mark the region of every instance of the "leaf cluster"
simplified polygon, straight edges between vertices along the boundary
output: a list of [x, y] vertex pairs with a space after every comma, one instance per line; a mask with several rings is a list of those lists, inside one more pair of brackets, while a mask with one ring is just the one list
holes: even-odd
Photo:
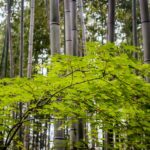
[[[120, 140], [116, 144], [116, 148], [122, 147], [124, 143], [128, 146], [134, 146], [135, 148], [148, 147], [147, 142], [149, 139], [148, 133], [150, 129], [149, 106], [150, 93], [149, 95], [150, 84], [146, 82], [144, 78], [149, 76], [150, 69], [148, 65], [140, 62], [131, 57], [130, 52], [134, 51], [134, 47], [117, 46], [109, 44], [103, 46], [96, 43], [88, 43], [87, 55], [83, 57], [65, 56], [57, 55], [50, 58], [50, 62], [43, 65], [48, 71], [47, 76], [36, 75], [31, 79], [22, 78], [8, 79], [1, 79], [0, 84], [0, 132], [4, 132], [3, 136], [9, 141], [19, 125], [25, 124], [31, 120], [36, 116], [47, 116], [55, 117], [57, 119], [71, 118], [68, 123], [81, 118], [85, 121], [93, 125], [97, 128], [107, 131], [114, 130], [118, 135]], [[19, 116], [20, 111], [19, 106], [20, 101], [23, 105], [22, 112], [23, 114], [21, 119]], [[16, 113], [16, 118], [12, 115]]]

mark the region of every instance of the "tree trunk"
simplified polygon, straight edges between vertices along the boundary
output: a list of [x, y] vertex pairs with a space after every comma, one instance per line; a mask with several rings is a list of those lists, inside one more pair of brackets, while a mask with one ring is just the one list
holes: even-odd
[[108, 30], [107, 41], [112, 42], [114, 42], [114, 38], [115, 28], [115, 0], [108, 0], [108, 23], [107, 21]]
[[35, 4], [35, 0], [31, 0], [30, 16], [30, 26], [29, 37], [29, 41], [28, 56], [28, 61], [27, 76], [29, 78], [31, 78], [32, 72], [32, 60], [33, 46], [33, 42], [34, 28], [34, 18]]

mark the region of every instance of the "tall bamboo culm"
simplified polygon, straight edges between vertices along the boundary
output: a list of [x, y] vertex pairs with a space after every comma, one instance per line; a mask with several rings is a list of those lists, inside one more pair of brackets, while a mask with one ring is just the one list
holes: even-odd
[[67, 55], [73, 55], [72, 43], [72, 39], [71, 24], [71, 1], [69, 0], [64, 0], [64, 6], [65, 20], [65, 49], [66, 47], [65, 51]]
[[[20, 24], [20, 53], [19, 68], [19, 76], [22, 77], [23, 77], [23, 69], [24, 65], [23, 67], [24, 60], [23, 55], [24, 57], [24, 0], [21, 0], [21, 9]], [[19, 117], [21, 121], [22, 118], [22, 113], [23, 105], [21, 101], [19, 104], [19, 109], [20, 113], [19, 111]], [[23, 128], [21, 127], [19, 131], [19, 138], [20, 142], [23, 142]], [[21, 147], [18, 149], [21, 150]]]
[[[35, 13], [35, 0], [31, 0], [30, 5], [30, 24], [29, 35], [28, 50], [28, 59], [27, 74], [27, 78], [31, 78], [32, 74], [32, 60], [33, 50], [33, 46], [34, 30], [34, 21], [35, 17], [34, 19]], [[27, 150], [30, 148], [30, 127], [27, 125], [26, 124], [24, 131], [25, 131], [24, 140], [24, 145]], [[28, 103], [27, 106], [25, 107], [28, 107]]]
[[77, 1], [75, 0], [71, 0], [71, 24], [72, 36], [72, 40], [73, 54], [74, 56], [78, 56], [78, 49], [77, 34]]
[[114, 38], [115, 28], [115, 2], [116, 4], [115, 0], [108, 0], [108, 15], [107, 28], [108, 28], [107, 41], [112, 42], [114, 42]]
[[148, 0], [139, 0], [140, 8], [141, 21], [142, 25], [142, 32], [143, 40], [144, 56], [144, 62], [146, 63], [150, 63], [150, 20], [148, 6]]
[[[138, 40], [137, 35], [137, 21], [136, 8], [136, 0], [132, 0], [132, 28], [133, 38], [132, 36], [133, 41], [133, 45], [136, 46], [138, 45], [138, 41], [137, 38]], [[133, 55], [134, 58], [138, 59], [138, 56], [136, 52], [134, 52]]]
[[[148, 4], [148, 0], [139, 0], [140, 8], [141, 21], [142, 25], [142, 32], [143, 40], [144, 56], [144, 63], [149, 64], [150, 64], [150, 20], [149, 11]], [[150, 149], [149, 140], [147, 139], [145, 141], [145, 145], [147, 145], [147, 149]], [[146, 81], [150, 83], [150, 77], [148, 77], [147, 76]], [[149, 133], [145, 133], [146, 135], [147, 138], [149, 136]], [[146, 136], [144, 135], [143, 135], [144, 137]]]
[[19, 76], [22, 77], [23, 77], [23, 69], [24, 57], [23, 59], [24, 53], [24, 0], [21, 0], [21, 10], [20, 25], [20, 57], [19, 72]]
[[[72, 117], [72, 119], [73, 123], [72, 123], [70, 131], [70, 146], [71, 144], [70, 148], [71, 150], [75, 150], [78, 149], [77, 146], [79, 143], [79, 142], [83, 141], [84, 137], [84, 128], [83, 119], [75, 119], [74, 121]], [[78, 45], [77, 27], [77, 2], [79, 2], [75, 0], [71, 0], [71, 21], [72, 39], [73, 56], [79, 56]]]
[[[5, 32], [4, 39], [4, 43], [2, 51], [1, 66], [1, 78], [2, 78], [6, 77], [7, 73], [7, 68], [8, 54], [8, 31], [7, 24], [6, 22]], [[6, 147], [4, 145], [4, 140], [3, 136], [4, 132], [0, 131], [0, 147], [1, 149]], [[3, 120], [2, 121], [3, 123]]]
[[[51, 55], [57, 54], [58, 53], [59, 55], [60, 51], [60, 28], [59, 11], [59, 0], [50, 0], [50, 41]], [[62, 120], [60, 119], [55, 118], [54, 129], [54, 149], [57, 150], [65, 150], [66, 145], [65, 144], [65, 133], [64, 129], [60, 129], [60, 128], [63, 123], [63, 117]], [[62, 102], [61, 101], [61, 99], [60, 101], [58, 97], [58, 101]]]
[[50, 0], [50, 41], [51, 51], [51, 55], [53, 55], [59, 53], [60, 53], [60, 23], [59, 19], [60, 21], [59, 16], [59, 0]]
[[[107, 31], [108, 31], [107, 34], [107, 42], [111, 42], [112, 43], [114, 42], [115, 34], [115, 9], [116, 1], [114, 0], [108, 0], [108, 13], [107, 28], [108, 28]], [[104, 149], [104, 150], [108, 150], [110, 146], [112, 149], [114, 146], [114, 141], [113, 143], [114, 139], [114, 134], [113, 129], [109, 129], [107, 130], [109, 131], [105, 132], [104, 136], [105, 134]]]
[[5, 33], [4, 40], [4, 44], [2, 52], [1, 67], [1, 78], [6, 77], [7, 73], [7, 68], [8, 64], [7, 66], [8, 61], [7, 63], [8, 59], [8, 30], [7, 25], [6, 23]]
[[78, 0], [79, 11], [79, 15], [81, 24], [82, 34], [82, 48], [80, 54], [80, 56], [84, 56], [85, 54], [85, 50], [86, 36], [86, 28], [84, 18], [83, 4], [83, 0]]
[[31, 4], [30, 9], [30, 27], [29, 36], [29, 40], [28, 55], [28, 61], [27, 76], [29, 78], [31, 78], [32, 72], [32, 59], [33, 47], [33, 43], [34, 29], [34, 17], [35, 13], [34, 15], [35, 11], [35, 0], [31, 0], [31, 2], [30, 6]]
[[11, 78], [14, 77], [14, 64], [13, 55], [12, 42], [11, 27], [11, 21], [10, 23], [11, 17], [11, 4], [12, 4], [11, 0], [7, 0], [7, 9], [8, 13], [7, 20], [8, 36], [8, 41], [9, 45], [8, 43], [9, 50], [9, 54], [10, 68], [10, 76]]
[[[139, 0], [140, 8], [141, 21], [142, 27], [143, 44], [144, 54], [144, 63], [150, 64], [150, 19], [148, 7], [148, 0]], [[150, 82], [150, 78], [148, 77], [146, 78], [147, 82]]]

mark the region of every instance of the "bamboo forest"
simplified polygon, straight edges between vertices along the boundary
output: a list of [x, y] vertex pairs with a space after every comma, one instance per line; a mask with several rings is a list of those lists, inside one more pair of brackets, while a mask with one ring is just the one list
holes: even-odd
[[150, 0], [0, 0], [0, 150], [150, 150]]

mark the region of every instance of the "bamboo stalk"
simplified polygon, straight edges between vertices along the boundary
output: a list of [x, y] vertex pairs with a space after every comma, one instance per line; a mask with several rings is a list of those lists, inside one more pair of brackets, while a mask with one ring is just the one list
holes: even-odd
[[50, 3], [50, 39], [51, 51], [51, 55], [53, 55], [59, 53], [60, 53], [60, 30], [59, 15], [59, 0], [51, 0]]
[[[59, 20], [60, 22], [59, 17], [59, 0], [51, 0], [50, 3], [50, 39], [51, 51], [51, 55], [58, 54], [56, 53], [60, 54], [60, 27]], [[63, 120], [62, 120], [55, 118], [54, 129], [54, 149], [57, 150], [65, 150], [66, 145], [65, 144], [65, 134], [64, 129], [59, 129], [63, 123]], [[59, 100], [59, 97], [58, 100], [59, 101], [61, 102], [61, 100]]]
[[[133, 40], [133, 45], [136, 46], [138, 45], [137, 34], [137, 21], [136, 8], [136, 0], [132, 0], [132, 26]], [[133, 55], [134, 58], [138, 59], [138, 56], [136, 52], [134, 52]]]
[[[108, 18], [107, 25], [108, 29], [107, 42], [112, 42], [112, 43], [114, 42], [115, 30], [115, 7], [116, 1], [114, 0], [108, 0]], [[114, 134], [113, 129], [108, 129], [107, 133], [106, 131], [105, 134], [105, 138], [104, 145], [106, 144], [105, 150], [108, 150], [110, 146], [111, 147], [113, 148], [114, 147], [113, 136]]]
[[149, 64], [150, 62], [150, 20], [148, 6], [148, 0], [139, 0], [140, 8], [141, 19], [142, 27], [143, 44], [144, 52], [144, 62]]
[[8, 46], [9, 50], [9, 54], [10, 66], [10, 76], [11, 78], [14, 77], [14, 62], [13, 57], [12, 42], [11, 27], [11, 21], [10, 23], [11, 15], [11, 1], [9, 0], [7, 2], [7, 9], [8, 13], [7, 20], [8, 27], [7, 25], [8, 29], [8, 41], [9, 45]]
[[77, 35], [77, 10], [76, 12], [77, 8], [76, 0], [71, 0], [71, 14], [72, 22], [71, 20], [72, 24], [71, 22], [72, 30], [72, 40], [73, 54], [74, 56], [78, 56], [78, 50]]
[[7, 73], [7, 68], [8, 54], [8, 29], [6, 24], [5, 38], [4, 36], [4, 43], [2, 55], [1, 68], [1, 78], [6, 77]]
[[71, 9], [70, 11], [71, 7], [70, 8], [71, 5], [70, 0], [64, 0], [64, 5], [65, 19], [65, 42], [66, 54], [69, 55], [73, 55], [72, 42], [72, 38], [71, 35], [72, 37], [71, 32]]
[[33, 43], [34, 29], [34, 18], [35, 4], [35, 0], [31, 0], [30, 16], [30, 26], [29, 37], [29, 41], [28, 56], [28, 61], [27, 76], [29, 78], [31, 78], [32, 72], [32, 59], [33, 47]]
[[23, 61], [24, 51], [24, 0], [22, 0], [21, 3], [21, 10], [20, 25], [20, 60], [19, 73], [20, 77], [23, 77], [23, 65], [24, 61], [23, 63], [24, 59]]
[[78, 0], [79, 10], [79, 14], [81, 15], [79, 15], [81, 23], [82, 33], [82, 49], [81, 56], [84, 56], [85, 54], [85, 50], [86, 36], [86, 28], [84, 18], [83, 4], [83, 0]]
[[107, 41], [112, 42], [114, 42], [114, 37], [115, 29], [114, 24], [115, 26], [115, 0], [109, 0], [108, 3], [108, 23], [107, 21], [108, 30]]

